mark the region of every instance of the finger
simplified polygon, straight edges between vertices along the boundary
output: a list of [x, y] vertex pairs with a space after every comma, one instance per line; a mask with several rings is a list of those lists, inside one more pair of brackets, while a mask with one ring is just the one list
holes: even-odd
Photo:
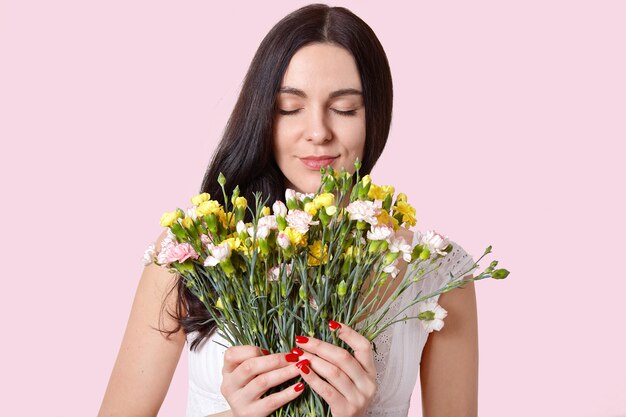
[[351, 354], [347, 350], [335, 345], [320, 340], [315, 338], [309, 338], [302, 336], [298, 336], [295, 341], [301, 348], [322, 358], [343, 370], [352, 381], [361, 389], [368, 388], [363, 386], [363, 381], [373, 378], [361, 363]]
[[262, 394], [266, 392], [267, 390], [293, 378], [299, 376], [299, 370], [294, 366], [286, 366], [281, 368], [272, 370], [268, 372], [262, 373], [253, 378], [251, 381], [241, 388], [240, 393], [243, 398], [254, 399], [260, 398]]
[[234, 371], [238, 366], [246, 360], [255, 357], [262, 355], [262, 353], [258, 347], [249, 345], [242, 345], [240, 346], [234, 346], [230, 347], [225, 351], [224, 356], [224, 364], [222, 369], [222, 373], [230, 373]]
[[332, 409], [336, 409], [346, 402], [346, 398], [335, 388], [332, 385], [325, 381], [313, 371], [310, 367], [303, 365], [299, 369], [301, 375], [305, 382], [327, 402]]
[[259, 356], [248, 359], [241, 363], [230, 375], [230, 383], [237, 387], [242, 387], [249, 383], [254, 378], [258, 375], [274, 370], [286, 367], [298, 361], [298, 355], [293, 353], [278, 353], [265, 356]]
[[[301, 361], [296, 364], [296, 368], [300, 368], [305, 367], [309, 368], [329, 383], [346, 398], [356, 398], [359, 394], [357, 386], [349, 376], [340, 368], [318, 356], [306, 353], [301, 357]], [[361, 379], [368, 379], [363, 370]]]
[[329, 328], [337, 334], [339, 338], [348, 344], [354, 352], [354, 356], [362, 366], [372, 377], [376, 377], [376, 370], [374, 362], [372, 347], [371, 342], [365, 337], [345, 324], [330, 320], [329, 323]]
[[264, 415], [270, 415], [274, 411], [280, 407], [295, 399], [302, 393], [305, 386], [304, 382], [298, 382], [298, 383], [290, 386], [279, 392], [269, 395], [258, 401], [257, 405]]

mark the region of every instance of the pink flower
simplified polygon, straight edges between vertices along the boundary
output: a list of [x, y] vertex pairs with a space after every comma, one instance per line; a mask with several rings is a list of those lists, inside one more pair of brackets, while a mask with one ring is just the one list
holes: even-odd
[[190, 258], [197, 259], [198, 255], [193, 248], [189, 243], [182, 243], [175, 246], [171, 247], [168, 253], [168, 263], [176, 261], [180, 263], [185, 261]]
[[359, 220], [364, 221], [368, 223], [373, 226], [377, 224], [377, 216], [381, 213], [382, 203], [380, 200], [375, 200], [374, 202], [365, 200], [356, 200], [348, 205], [345, 210], [350, 214], [350, 220]]
[[438, 233], [433, 230], [430, 230], [423, 234], [418, 231], [418, 236], [420, 243], [428, 247], [431, 253], [436, 253], [440, 255], [445, 255], [448, 254], [442, 250], [447, 247], [449, 243], [448, 237], [442, 235]]
[[281, 232], [281, 233], [278, 234], [277, 238], [277, 242], [280, 247], [284, 249], [288, 248], [291, 244], [289, 237], [286, 234]]
[[301, 210], [290, 210], [286, 217], [289, 227], [303, 234], [307, 233], [310, 225], [315, 225], [319, 224], [319, 221], [312, 221], [313, 216], [309, 213]]
[[211, 235], [201, 234], [200, 237], [201, 242], [206, 246], [208, 247], [209, 245], [213, 243], [213, 239]]

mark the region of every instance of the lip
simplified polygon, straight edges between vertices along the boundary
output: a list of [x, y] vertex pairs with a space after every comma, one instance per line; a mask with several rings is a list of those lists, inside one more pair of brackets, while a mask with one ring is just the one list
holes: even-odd
[[305, 166], [311, 169], [315, 170], [319, 170], [323, 166], [327, 166], [331, 164], [334, 160], [338, 158], [337, 156], [328, 155], [324, 155], [316, 156], [312, 155], [300, 158], [299, 158]]

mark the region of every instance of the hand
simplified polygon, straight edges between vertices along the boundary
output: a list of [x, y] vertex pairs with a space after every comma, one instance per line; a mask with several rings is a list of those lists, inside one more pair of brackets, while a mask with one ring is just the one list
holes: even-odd
[[331, 321], [328, 326], [338, 332], [338, 337], [349, 345], [354, 350], [354, 356], [344, 349], [318, 339], [298, 336], [295, 341], [305, 353], [301, 356], [302, 361], [297, 364], [304, 381], [329, 404], [333, 417], [360, 417], [364, 415], [376, 392], [376, 374], [371, 343], [366, 338], [344, 324]]
[[222, 371], [223, 380], [220, 389], [222, 394], [230, 405], [233, 416], [238, 417], [264, 417], [269, 415], [278, 408], [299, 396], [304, 388], [304, 384], [300, 382], [263, 398], [260, 398], [267, 390], [297, 376], [299, 372], [294, 363], [298, 361], [298, 355], [293, 353], [285, 353], [265, 354], [259, 347], [249, 346], [234, 346], [227, 349], [224, 356], [224, 365]]

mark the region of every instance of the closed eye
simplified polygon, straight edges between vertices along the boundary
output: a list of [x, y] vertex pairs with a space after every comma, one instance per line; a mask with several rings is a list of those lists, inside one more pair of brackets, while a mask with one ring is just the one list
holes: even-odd
[[[333, 112], [339, 115], [344, 116], [353, 116], [356, 114], [356, 110], [353, 110], [343, 111], [335, 109], [331, 109]], [[293, 115], [299, 112], [302, 109], [298, 109], [290, 111], [279, 109], [279, 114], [284, 115]]]
[[334, 112], [339, 115], [346, 116], [353, 116], [356, 114], [356, 110], [340, 111], [341, 110], [331, 109]]

